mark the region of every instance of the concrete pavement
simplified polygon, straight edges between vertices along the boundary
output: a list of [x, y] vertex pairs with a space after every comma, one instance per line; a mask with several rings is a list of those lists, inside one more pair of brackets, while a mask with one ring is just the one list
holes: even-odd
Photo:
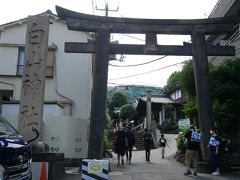
[[[176, 153], [176, 148], [175, 139], [176, 135], [166, 135], [170, 148], [166, 148], [166, 159], [161, 159], [161, 150], [159, 149], [151, 150], [151, 162], [147, 163], [145, 160], [145, 151], [134, 151], [133, 154], [132, 164], [126, 164], [123, 166], [118, 166], [117, 163], [116, 154], [114, 154], [114, 158], [111, 161], [111, 171], [109, 175], [111, 180], [185, 180], [189, 179], [210, 180], [240, 180], [240, 173], [228, 174], [224, 174], [220, 176], [214, 176], [210, 174], [198, 174], [198, 177], [191, 176], [187, 177], [183, 175], [186, 169], [182, 164], [176, 162], [171, 158], [167, 158], [172, 154]], [[79, 174], [68, 175], [64, 176], [63, 180], [74, 180], [81, 179]]]
[[113, 180], [179, 180], [194, 179], [192, 178], [203, 180], [211, 179], [216, 180], [214, 179], [223, 180], [227, 180], [231, 179], [235, 180], [240, 179], [240, 174], [228, 175], [230, 174], [224, 174], [220, 176], [214, 176], [210, 174], [198, 174], [198, 177], [191, 176], [187, 177], [182, 174], [186, 171], [186, 169], [182, 164], [168, 160], [169, 159], [161, 159], [160, 149], [156, 149], [151, 151], [151, 162], [149, 163], [145, 162], [144, 151], [142, 151], [134, 152], [133, 157], [133, 163], [131, 164], [127, 164], [123, 166], [120, 166], [116, 165], [116, 161], [112, 163], [112, 171], [110, 174], [110, 179]]

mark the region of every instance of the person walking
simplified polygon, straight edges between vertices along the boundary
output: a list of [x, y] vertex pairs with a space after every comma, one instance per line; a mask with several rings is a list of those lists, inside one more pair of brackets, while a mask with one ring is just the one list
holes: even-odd
[[134, 146], [136, 140], [135, 139], [134, 130], [133, 132], [132, 126], [129, 126], [127, 129], [127, 140], [128, 144], [127, 148], [126, 153], [127, 160], [129, 164], [131, 163], [132, 155], [133, 146]]
[[117, 153], [118, 165], [120, 165], [120, 156], [121, 158], [121, 164], [124, 165], [124, 156], [126, 151], [127, 143], [127, 138], [126, 133], [123, 129], [123, 127], [120, 127], [116, 134], [116, 144], [115, 153]]
[[212, 128], [210, 131], [211, 136], [208, 146], [210, 150], [210, 154], [212, 159], [213, 165], [215, 169], [215, 172], [212, 173], [212, 175], [220, 175], [219, 167], [220, 165], [219, 148], [220, 143], [216, 128]]
[[165, 149], [166, 145], [169, 147], [167, 143], [167, 141], [164, 136], [164, 134], [161, 134], [161, 138], [159, 140], [159, 145], [161, 149], [162, 159], [165, 157]]
[[148, 130], [147, 128], [145, 129], [144, 130], [143, 140], [144, 142], [145, 153], [146, 161], [149, 162], [150, 162], [150, 155], [151, 143], [151, 139], [152, 139], [151, 135]]
[[201, 142], [201, 136], [197, 129], [193, 126], [191, 126], [189, 131], [185, 134], [185, 138], [187, 143], [187, 148], [185, 156], [185, 166], [187, 167], [187, 171], [183, 174], [187, 176], [192, 174], [191, 169], [191, 161], [193, 164], [193, 169], [194, 167], [193, 175], [196, 176], [197, 176], [197, 172], [198, 164], [199, 153]]

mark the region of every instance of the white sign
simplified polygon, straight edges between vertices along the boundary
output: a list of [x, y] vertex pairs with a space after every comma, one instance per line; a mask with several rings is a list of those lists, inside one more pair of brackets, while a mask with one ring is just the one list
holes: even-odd
[[190, 120], [188, 119], [181, 119], [183, 120], [179, 120], [178, 123], [179, 128], [190, 128]]

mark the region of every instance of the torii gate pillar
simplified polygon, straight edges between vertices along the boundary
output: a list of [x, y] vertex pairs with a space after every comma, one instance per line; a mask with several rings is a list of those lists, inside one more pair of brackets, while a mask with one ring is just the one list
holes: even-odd
[[206, 161], [210, 160], [209, 153], [209, 151], [207, 147], [208, 143], [207, 141], [209, 137], [209, 133], [210, 129], [213, 124], [213, 120], [212, 119], [213, 117], [212, 104], [210, 92], [210, 85], [208, 73], [208, 63], [207, 52], [206, 47], [205, 36], [204, 32], [193, 32], [191, 36], [192, 41], [193, 55], [193, 61], [194, 71], [195, 83], [197, 99], [198, 109], [198, 115], [199, 119], [200, 129], [202, 140], [202, 156], [204, 161]]
[[96, 58], [95, 65], [94, 69], [95, 69], [93, 80], [93, 84], [91, 108], [90, 134], [89, 137], [88, 158], [95, 159], [100, 159], [102, 158], [103, 150], [103, 145], [104, 126], [106, 103], [107, 82], [108, 76], [108, 68], [109, 54], [110, 34], [107, 30], [103, 29], [99, 29], [96, 33], [97, 34], [96, 51]]

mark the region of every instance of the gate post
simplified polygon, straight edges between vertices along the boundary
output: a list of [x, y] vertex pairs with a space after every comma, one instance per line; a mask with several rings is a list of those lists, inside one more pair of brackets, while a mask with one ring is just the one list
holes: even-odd
[[209, 132], [211, 127], [213, 123], [212, 122], [213, 115], [211, 98], [210, 91], [210, 83], [208, 73], [208, 63], [206, 47], [205, 36], [204, 32], [193, 32], [192, 36], [191, 34], [193, 53], [193, 62], [195, 81], [196, 93], [197, 97], [198, 109], [198, 115], [199, 119], [200, 129], [202, 140], [201, 147], [202, 145], [202, 155], [203, 161], [208, 161], [210, 160], [209, 151], [207, 147], [210, 134]]
[[88, 154], [88, 158], [93, 159], [101, 159], [103, 154], [103, 143], [104, 125], [106, 105], [106, 96], [107, 88], [108, 70], [109, 53], [110, 37], [110, 33], [108, 30], [104, 29], [98, 29], [97, 32], [96, 53], [95, 70], [93, 80], [93, 86], [91, 104], [91, 109], [90, 130], [89, 137]]

